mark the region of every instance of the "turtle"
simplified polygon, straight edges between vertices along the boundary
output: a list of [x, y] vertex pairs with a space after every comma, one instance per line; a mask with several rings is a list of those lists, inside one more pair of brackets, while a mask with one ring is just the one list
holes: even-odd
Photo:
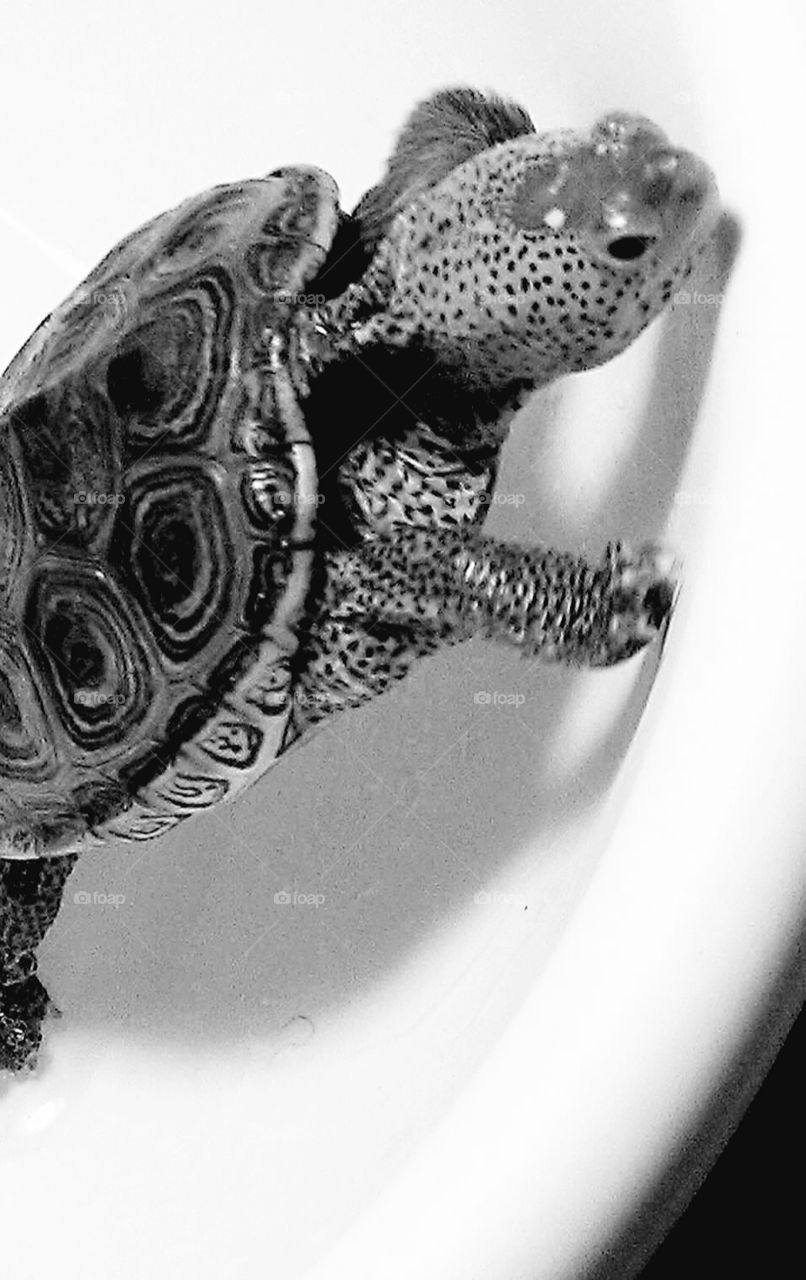
[[644, 116], [612, 110], [587, 129], [538, 132], [524, 108], [495, 94], [460, 86], [435, 92], [409, 115], [379, 182], [346, 214], [333, 178], [316, 166], [289, 165], [191, 197], [122, 240], [36, 330], [0, 380], [0, 1065], [14, 1072], [37, 1063], [44, 1016], [57, 1011], [37, 973], [37, 948], [57, 914], [66, 880], [82, 850], [149, 840], [237, 794], [337, 713], [382, 694], [423, 656], [478, 635], [517, 645], [524, 654], [584, 666], [605, 666], [630, 658], [663, 633], [674, 603], [680, 568], [664, 547], [611, 541], [596, 562], [561, 550], [501, 542], [482, 530], [513, 415], [533, 393], [561, 376], [600, 365], [622, 352], [667, 305], [708, 245], [720, 205], [712, 171]]

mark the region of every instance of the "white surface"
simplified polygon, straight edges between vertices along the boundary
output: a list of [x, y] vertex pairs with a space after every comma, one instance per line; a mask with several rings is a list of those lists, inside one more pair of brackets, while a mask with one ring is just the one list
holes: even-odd
[[[591, 675], [535, 668], [500, 650], [475, 644], [424, 666], [405, 689], [346, 720], [278, 768], [234, 809], [131, 857], [84, 858], [44, 952], [43, 973], [66, 1016], [50, 1030], [44, 1070], [0, 1099], [0, 1198], [16, 1230], [3, 1258], [20, 1280], [77, 1270], [87, 1280], [264, 1275], [315, 1280], [533, 1280], [577, 1276], [674, 1153], [760, 1012], [803, 914], [804, 602], [799, 304], [803, 266], [785, 242], [802, 209], [796, 191], [802, 46], [794, 6], [770, 5], [753, 29], [729, 6], [563, 3], [308, 7], [276, 16], [264, 5], [141, 4], [124, 15], [104, 4], [26, 5], [5, 29], [1, 356], [9, 358], [42, 316], [124, 232], [195, 189], [299, 159], [322, 164], [338, 177], [347, 208], [374, 179], [407, 109], [433, 87], [458, 81], [494, 87], [525, 102], [540, 127], [586, 123], [612, 105], [643, 111], [707, 158], [747, 233], [726, 301], [680, 308], [617, 362], [550, 393], [518, 423], [500, 489], [525, 498], [493, 509], [491, 529], [598, 551], [609, 535], [665, 535], [686, 557], [686, 584], [648, 710], [610, 795], [650, 682], [653, 660]], [[587, 465], [597, 450], [621, 461], [616, 471]], [[274, 904], [282, 889], [325, 901]]]

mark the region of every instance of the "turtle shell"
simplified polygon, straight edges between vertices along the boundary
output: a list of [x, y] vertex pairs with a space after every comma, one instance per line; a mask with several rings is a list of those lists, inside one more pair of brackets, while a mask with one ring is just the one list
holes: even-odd
[[239, 791], [263, 772], [281, 750], [290, 709], [291, 661], [310, 580], [316, 497], [316, 460], [282, 352], [297, 302], [324, 262], [339, 221], [337, 188], [320, 169], [288, 168], [253, 181], [220, 186], [155, 219], [121, 242], [30, 338], [0, 383], [0, 857], [33, 857], [77, 851], [109, 839], [146, 839], [161, 834], [185, 817]]

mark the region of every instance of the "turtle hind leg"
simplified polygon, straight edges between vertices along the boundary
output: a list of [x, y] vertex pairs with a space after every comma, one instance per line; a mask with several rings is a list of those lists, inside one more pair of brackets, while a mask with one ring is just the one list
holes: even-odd
[[286, 748], [299, 740], [323, 720], [337, 712], [358, 706], [385, 692], [393, 683], [405, 677], [414, 661], [439, 647], [441, 638], [433, 632], [412, 630], [398, 625], [390, 625], [384, 618], [368, 613], [351, 613], [350, 601], [341, 610], [328, 594], [319, 615], [314, 621], [306, 644], [302, 652], [301, 671], [295, 687], [292, 714], [286, 736]]
[[0, 1068], [16, 1072], [35, 1065], [42, 1038], [42, 1023], [48, 1011], [57, 1012], [37, 974], [37, 950], [59, 911], [65, 883], [79, 855], [70, 854], [58, 857], [24, 860], [0, 860]]
[[22, 981], [0, 989], [0, 1071], [11, 1071], [15, 1073], [35, 1067], [42, 1040], [42, 1025], [48, 1012], [56, 1010], [45, 988], [35, 974]]

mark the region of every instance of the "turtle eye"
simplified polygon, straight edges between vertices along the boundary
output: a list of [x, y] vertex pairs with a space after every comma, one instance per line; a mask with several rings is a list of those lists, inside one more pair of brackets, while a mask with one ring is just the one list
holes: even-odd
[[610, 256], [619, 261], [634, 261], [643, 256], [655, 241], [655, 236], [623, 235], [615, 238], [608, 243], [607, 249]]

